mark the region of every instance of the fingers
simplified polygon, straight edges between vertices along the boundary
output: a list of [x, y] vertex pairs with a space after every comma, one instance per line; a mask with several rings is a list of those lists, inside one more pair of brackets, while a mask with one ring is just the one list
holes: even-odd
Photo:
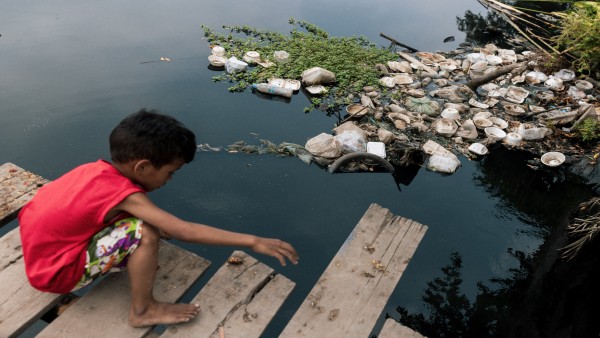
[[280, 262], [282, 266], [285, 266], [285, 258], [286, 258], [291, 262], [294, 264], [298, 264], [298, 255], [295, 249], [289, 243], [281, 241], [279, 241], [278, 246], [276, 249], [276, 256], [275, 256]]
[[294, 264], [298, 264], [298, 255], [296, 251], [292, 245], [286, 242], [276, 239], [262, 239], [262, 245], [256, 247], [255, 251], [270, 255], [278, 259], [281, 265], [284, 266], [286, 265], [286, 258]]

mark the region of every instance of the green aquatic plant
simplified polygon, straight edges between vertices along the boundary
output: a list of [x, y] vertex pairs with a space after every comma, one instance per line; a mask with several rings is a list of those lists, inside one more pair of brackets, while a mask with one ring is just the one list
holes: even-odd
[[[202, 25], [206, 38], [210, 44], [223, 46], [227, 52], [226, 57], [234, 56], [241, 60], [245, 52], [252, 50], [259, 52], [263, 61], [273, 62], [273, 67], [254, 66], [245, 72], [233, 73], [224, 73], [213, 78], [214, 81], [227, 81], [233, 83], [229, 90], [235, 92], [243, 91], [253, 83], [267, 82], [269, 78], [284, 78], [300, 80], [302, 72], [313, 67], [321, 67], [333, 72], [336, 76], [336, 83], [329, 86], [328, 91], [321, 97], [311, 101], [311, 108], [306, 110], [318, 109], [331, 113], [339, 111], [340, 107], [350, 103], [349, 95], [356, 92], [365, 86], [378, 86], [379, 73], [375, 65], [397, 59], [396, 55], [390, 50], [378, 47], [363, 37], [332, 37], [326, 32], [313, 24], [303, 21], [297, 21], [293, 18], [288, 21], [294, 27], [289, 35], [261, 30], [247, 26], [223, 26], [227, 33], [218, 33], [209, 27]], [[273, 52], [284, 49], [290, 56], [289, 61], [284, 63], [274, 62]]]
[[600, 123], [595, 119], [591, 119], [587, 118], [577, 127], [576, 131], [577, 135], [581, 138], [582, 141], [587, 142], [597, 141], [600, 136]]
[[561, 18], [560, 25], [560, 32], [557, 36], [553, 37], [553, 41], [557, 44], [562, 54], [567, 54], [572, 56], [572, 62], [573, 66], [578, 72], [586, 74], [592, 74], [600, 71], [600, 3], [588, 1], [579, 1], [574, 3], [571, 10], [564, 13], [556, 14]]

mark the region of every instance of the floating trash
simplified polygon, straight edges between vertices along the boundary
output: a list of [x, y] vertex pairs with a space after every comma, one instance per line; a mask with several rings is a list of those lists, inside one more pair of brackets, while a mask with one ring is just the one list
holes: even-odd
[[387, 64], [388, 68], [393, 72], [410, 73], [412, 72], [412, 67], [411, 67], [409, 62], [405, 61], [388, 61]]
[[226, 65], [227, 60], [225, 57], [212, 54], [208, 56], [208, 59], [211, 65], [215, 67], [222, 67]]
[[550, 167], [556, 167], [564, 163], [565, 159], [565, 155], [560, 152], [547, 152], [541, 156], [541, 162], [546, 165]]
[[477, 129], [485, 129], [485, 128], [493, 126], [493, 122], [486, 118], [475, 118], [474, 117], [473, 122]]
[[310, 94], [317, 95], [326, 92], [326, 88], [324, 86], [320, 85], [315, 85], [313, 86], [309, 86], [305, 88]]
[[526, 90], [520, 87], [514, 86], [510, 86], [507, 88], [507, 92], [505, 96], [505, 99], [510, 102], [519, 104], [524, 102], [525, 98], [529, 95], [529, 91]]
[[458, 67], [458, 66], [454, 60], [448, 59], [438, 63], [438, 65], [440, 68], [440, 70], [446, 70], [451, 72], [457, 69]]
[[505, 138], [506, 136], [506, 132], [505, 132], [501, 129], [500, 128], [491, 126], [492, 127], [487, 127], [483, 130], [488, 138], [493, 141], [499, 141]]
[[563, 80], [559, 78], [554, 76], [550, 76], [544, 83], [546, 86], [553, 90], [559, 91], [564, 89], [564, 87]]
[[536, 140], [543, 139], [546, 135], [550, 135], [552, 132], [549, 128], [543, 127], [533, 127], [529, 128], [524, 124], [520, 124], [517, 129], [516, 132], [522, 136], [523, 140]]
[[542, 113], [538, 115], [538, 118], [545, 120], [555, 125], [563, 125], [572, 122], [578, 115], [578, 111], [571, 111], [570, 108], [565, 108], [561, 109], [557, 109], [547, 112]]
[[432, 127], [433, 127], [437, 134], [447, 137], [449, 137], [455, 134], [458, 128], [458, 126], [453, 119], [441, 118], [436, 120], [432, 123]]
[[486, 104], [478, 101], [472, 98], [467, 102], [472, 106], [478, 108], [485, 109], [489, 108], [489, 105]]
[[276, 85], [281, 87], [295, 91], [299, 90], [301, 86], [300, 80], [290, 79], [273, 78], [268, 80], [268, 84]]
[[519, 146], [522, 144], [523, 140], [522, 136], [520, 134], [513, 132], [509, 132], [503, 140], [503, 141], [506, 145], [513, 146]]
[[496, 66], [502, 64], [503, 60], [501, 57], [494, 55], [487, 55], [485, 59], [489, 65]]
[[432, 116], [438, 114], [440, 108], [439, 103], [430, 99], [426, 97], [418, 98], [413, 97], [409, 97], [405, 100], [405, 104], [410, 111], [421, 113]]
[[576, 80], [575, 82], [575, 86], [579, 89], [587, 94], [588, 94], [592, 91], [593, 87], [593, 85], [591, 82], [584, 80]]
[[457, 131], [456, 135], [459, 136], [464, 139], [473, 140], [477, 138], [478, 134], [477, 129], [472, 119], [466, 119], [462, 124]]
[[249, 51], [245, 53], [242, 59], [249, 64], [255, 64], [260, 61], [260, 55], [258, 52], [254, 51]]
[[405, 73], [401, 73], [394, 76], [393, 79], [394, 83], [398, 85], [404, 85], [411, 84], [414, 82], [413, 78], [409, 75]]
[[575, 86], [569, 86], [567, 93], [569, 96], [575, 100], [577, 100], [584, 99], [587, 95], [586, 93]]
[[219, 56], [224, 56], [225, 54], [225, 49], [221, 46], [216, 45], [212, 47], [211, 50], [212, 55]]
[[443, 110], [440, 115], [441, 117], [452, 120], [456, 120], [460, 119], [460, 115], [457, 109], [449, 107]]
[[471, 65], [469, 72], [472, 77], [476, 77], [484, 75], [486, 70], [488, 66], [488, 62], [484, 60], [480, 61], [478, 61]]
[[488, 152], [488, 150], [486, 146], [480, 143], [472, 143], [468, 148], [468, 150], [472, 153], [476, 155], [482, 156], [487, 154]]
[[493, 126], [502, 129], [506, 129], [508, 126], [508, 122], [503, 119], [502, 119], [498, 117], [492, 116], [488, 118], [493, 124]]
[[384, 86], [390, 88], [394, 88], [396, 84], [395, 80], [393, 77], [387, 76], [379, 79], [379, 83]]
[[369, 110], [368, 107], [364, 106], [360, 104], [351, 104], [346, 107], [346, 109], [347, 113], [352, 116], [355, 117], [361, 117], [367, 114]]
[[536, 71], [532, 71], [525, 74], [525, 81], [529, 83], [530, 84], [535, 84], [544, 83], [548, 78], [548, 76], [542, 72]]
[[571, 70], [567, 69], [562, 69], [560, 70], [554, 74], [554, 77], [561, 79], [563, 82], [567, 82], [573, 80], [575, 77], [575, 72]]
[[374, 154], [383, 158], [387, 157], [386, 156], [385, 144], [382, 142], [367, 142], [367, 152], [373, 154]]

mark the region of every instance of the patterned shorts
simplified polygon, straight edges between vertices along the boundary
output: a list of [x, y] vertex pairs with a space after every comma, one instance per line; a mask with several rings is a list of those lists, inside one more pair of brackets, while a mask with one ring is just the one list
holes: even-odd
[[142, 220], [134, 217], [130, 217], [121, 220], [103, 229], [92, 238], [86, 252], [86, 262], [84, 274], [72, 291], [85, 287], [99, 277], [109, 272], [123, 271], [126, 267], [129, 255], [132, 254], [139, 244], [142, 232]]

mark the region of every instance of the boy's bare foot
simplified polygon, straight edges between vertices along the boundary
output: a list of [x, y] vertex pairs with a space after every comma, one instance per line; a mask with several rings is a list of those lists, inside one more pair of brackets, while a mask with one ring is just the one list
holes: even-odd
[[194, 318], [200, 312], [199, 305], [195, 304], [177, 304], [157, 302], [154, 302], [145, 309], [136, 311], [133, 306], [130, 311], [129, 318], [130, 325], [134, 327], [140, 327], [164, 324], [173, 324], [187, 322]]

